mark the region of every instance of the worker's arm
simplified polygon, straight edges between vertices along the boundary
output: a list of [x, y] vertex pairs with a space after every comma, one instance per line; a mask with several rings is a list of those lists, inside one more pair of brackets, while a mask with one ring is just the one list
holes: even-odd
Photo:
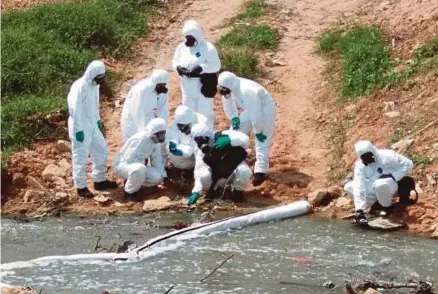
[[216, 49], [212, 44], [207, 42], [206, 47], [207, 45], [207, 51], [206, 62], [199, 64], [202, 68], [202, 73], [215, 73], [219, 71], [221, 67], [221, 63], [220, 60], [219, 55]]

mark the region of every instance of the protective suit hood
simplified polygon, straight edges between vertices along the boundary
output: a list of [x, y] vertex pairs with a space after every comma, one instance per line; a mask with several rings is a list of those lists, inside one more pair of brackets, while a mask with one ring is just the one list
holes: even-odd
[[184, 125], [193, 123], [196, 119], [196, 116], [194, 112], [188, 107], [184, 105], [179, 105], [181, 106], [178, 106], [175, 112], [175, 122], [178, 124], [184, 124]]
[[199, 25], [196, 21], [191, 19], [192, 20], [187, 20], [184, 24], [183, 28], [183, 32], [184, 36], [190, 35], [194, 37], [198, 42], [199, 43], [203, 41], [204, 40], [203, 37], [201, 29]]
[[364, 154], [370, 152], [374, 153], [373, 154], [376, 158], [377, 159], [378, 154], [377, 149], [370, 141], [364, 140], [360, 140], [362, 141], [358, 141], [355, 145], [355, 151], [357, 156], [360, 157]]
[[150, 76], [150, 82], [154, 85], [156, 85], [160, 83], [164, 83], [168, 84], [169, 82], [169, 75], [167, 71], [162, 69], [156, 69], [154, 70], [153, 70]]
[[202, 136], [206, 137], [210, 137], [210, 138], [214, 136], [214, 134], [207, 125], [202, 123], [197, 123], [199, 124], [195, 124], [191, 129], [191, 136], [192, 134], [193, 138], [198, 137], [202, 137]]
[[85, 81], [90, 84], [92, 84], [95, 77], [97, 76], [105, 73], [105, 66], [103, 62], [99, 60], [94, 60], [96, 61], [92, 61], [88, 66], [83, 76]]
[[163, 119], [159, 118], [154, 118], [148, 123], [145, 129], [145, 131], [148, 136], [152, 136], [158, 132], [163, 131], [165, 131], [167, 127], [166, 124], [166, 123]]
[[220, 74], [218, 78], [218, 85], [229, 89], [232, 91], [236, 89], [238, 87], [239, 83], [238, 77], [234, 74], [230, 72], [226, 71]]

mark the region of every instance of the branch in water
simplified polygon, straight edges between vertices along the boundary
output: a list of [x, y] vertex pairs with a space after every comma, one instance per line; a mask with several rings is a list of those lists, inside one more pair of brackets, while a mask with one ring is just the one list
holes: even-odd
[[214, 269], [213, 270], [212, 272], [202, 279], [201, 280], [200, 279], [201, 283], [212, 275], [223, 265], [230, 259], [235, 255], [233, 254], [231, 254], [228, 258], [224, 260], [221, 264]]
[[176, 286], [173, 285], [163, 294], [167, 294], [171, 292], [171, 290]]

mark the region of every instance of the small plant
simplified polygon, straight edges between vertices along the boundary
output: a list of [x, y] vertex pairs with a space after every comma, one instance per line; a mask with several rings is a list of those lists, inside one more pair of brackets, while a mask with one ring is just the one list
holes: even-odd
[[390, 143], [392, 144], [400, 141], [404, 136], [404, 132], [402, 130], [398, 129], [396, 129], [393, 133], [390, 138]]
[[433, 161], [434, 160], [424, 155], [416, 154], [417, 153], [408, 152], [410, 153], [408, 157], [410, 158], [416, 167], [422, 165], [428, 165], [432, 163]]
[[251, 19], [255, 19], [260, 17], [268, 10], [270, 6], [267, 4], [265, 0], [252, 0], [246, 4], [246, 7], [244, 12], [234, 17], [233, 18], [234, 21], [238, 20]]
[[258, 68], [259, 60], [252, 50], [247, 49], [231, 48], [221, 48], [219, 52], [220, 57], [222, 64], [222, 69], [230, 71], [234, 73], [239, 76], [247, 78], [254, 78], [262, 74]]
[[251, 48], [257, 50], [261, 50], [270, 49], [272, 50], [277, 48], [279, 44], [279, 36], [277, 31], [267, 25], [251, 25], [247, 26], [241, 26], [235, 27], [232, 31], [225, 35], [221, 37], [218, 43], [219, 46], [238, 47], [242, 47]]

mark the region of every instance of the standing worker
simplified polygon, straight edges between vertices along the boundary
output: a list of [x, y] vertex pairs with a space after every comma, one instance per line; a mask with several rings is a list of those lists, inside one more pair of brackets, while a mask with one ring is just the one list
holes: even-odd
[[[256, 138], [255, 144], [256, 148], [256, 160], [254, 170], [253, 186], [258, 186], [262, 184], [266, 178], [269, 168], [269, 155], [270, 145], [274, 132], [276, 113], [276, 107], [275, 102], [269, 92], [263, 87], [257, 83], [248, 79], [240, 78], [230, 72], [225, 71], [219, 75], [219, 91], [222, 97], [223, 107], [227, 116], [231, 121], [232, 129], [239, 130], [247, 134], [252, 130]], [[236, 104], [243, 110], [239, 115]]]
[[154, 118], [158, 117], [167, 122], [169, 114], [168, 99], [168, 90], [167, 85], [169, 81], [169, 76], [167, 71], [160, 69], [152, 71], [151, 75], [147, 78], [140, 81], [132, 87], [128, 93], [126, 100], [123, 107], [121, 119], [121, 124], [123, 139], [125, 142], [132, 136], [138, 132], [144, 131], [147, 124]]
[[186, 41], [179, 44], [174, 54], [172, 62], [173, 66], [173, 70], [179, 74], [181, 78], [181, 87], [183, 99], [182, 103], [190, 108], [194, 111], [202, 114], [207, 117], [210, 128], [214, 130], [214, 97], [217, 91], [217, 73], [220, 69], [221, 65], [218, 53], [215, 47], [209, 42], [204, 40], [201, 29], [196, 21], [192, 20], [187, 20], [183, 27], [183, 33]]
[[99, 88], [104, 82], [105, 66], [103, 62], [95, 60], [89, 64], [83, 76], [74, 82], [67, 97], [69, 112], [68, 126], [69, 136], [72, 143], [73, 173], [74, 186], [77, 190], [77, 194], [82, 197], [89, 198], [95, 196], [87, 189], [86, 171], [89, 155], [93, 163], [93, 167], [91, 177], [94, 183], [94, 189], [99, 190], [112, 189], [118, 186], [116, 182], [106, 180], [105, 176], [107, 169], [108, 148], [102, 133], [103, 125], [100, 119], [99, 108]]
[[[344, 190], [353, 196], [356, 213], [356, 221], [359, 225], [366, 226], [368, 222], [364, 214], [365, 210], [370, 208], [376, 201], [383, 207], [382, 215], [386, 215], [394, 197], [398, 193], [400, 181], [413, 169], [413, 162], [409, 159], [399, 154], [392, 150], [384, 149], [378, 149], [368, 141], [358, 141], [355, 145], [355, 151], [358, 158], [354, 167], [354, 176], [353, 181], [349, 182], [345, 185]], [[416, 187], [410, 187], [409, 192]]]
[[[115, 173], [119, 176], [127, 180], [125, 183], [125, 198], [130, 199], [137, 200], [138, 192], [143, 185], [150, 187], [160, 184], [164, 178], [164, 166], [160, 144], [165, 142], [166, 126], [166, 122], [160, 118], [155, 118], [150, 121], [144, 130], [135, 134], [128, 139], [114, 160], [113, 164]], [[144, 165], [145, 159], [150, 159], [150, 166]]]
[[174, 121], [172, 123], [167, 134], [166, 138], [168, 142], [169, 150], [169, 161], [175, 168], [183, 170], [192, 170], [195, 166], [195, 155], [194, 157], [196, 143], [191, 135], [191, 128], [196, 124], [200, 123], [207, 124], [207, 118], [203, 115], [195, 112], [186, 106], [181, 105], [176, 108]]

